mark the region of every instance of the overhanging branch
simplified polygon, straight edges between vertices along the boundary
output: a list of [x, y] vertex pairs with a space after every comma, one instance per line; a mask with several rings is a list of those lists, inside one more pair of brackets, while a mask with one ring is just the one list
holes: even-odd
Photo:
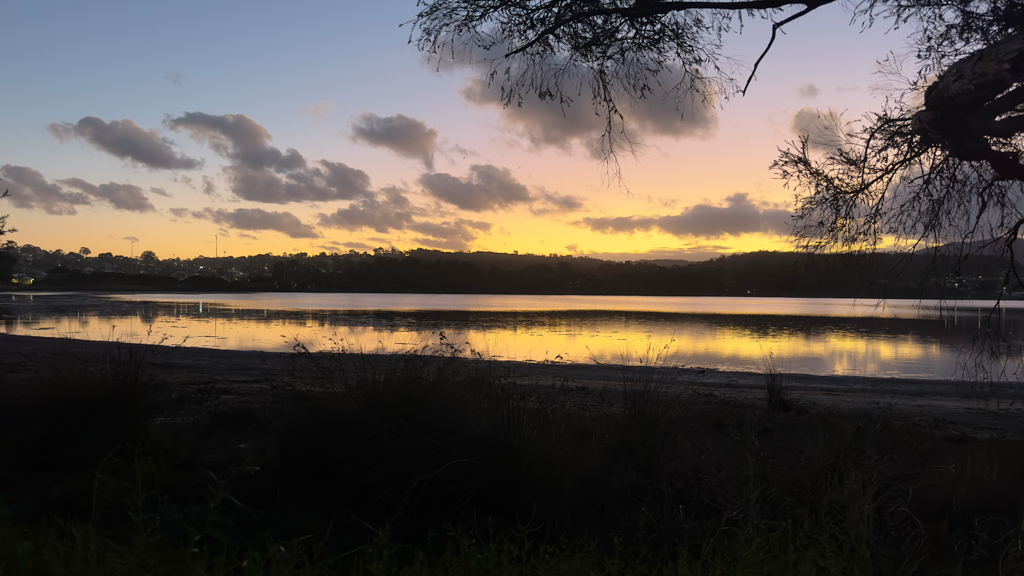
[[524, 52], [551, 36], [564, 27], [592, 18], [604, 16], [618, 16], [628, 19], [644, 18], [691, 10], [721, 10], [742, 11], [775, 10], [795, 6], [805, 6], [804, 10], [778, 24], [773, 25], [773, 38], [778, 27], [816, 8], [836, 2], [838, 0], [807, 0], [800, 2], [789, 0], [748, 0], [735, 2], [723, 1], [700, 2], [696, 1], [678, 1], [652, 2], [638, 1], [628, 7], [603, 8], [571, 12], [563, 17], [560, 11], [555, 17], [555, 22], [544, 28], [533, 38], [522, 45], [506, 53], [504, 57], [508, 58]]

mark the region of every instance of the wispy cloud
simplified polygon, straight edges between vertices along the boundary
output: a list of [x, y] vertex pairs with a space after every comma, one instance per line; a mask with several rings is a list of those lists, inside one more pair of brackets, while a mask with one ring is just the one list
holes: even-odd
[[820, 91], [816, 85], [812, 83], [808, 83], [797, 86], [797, 92], [801, 97], [806, 98], [814, 98], [819, 95]]
[[303, 113], [315, 118], [321, 118], [331, 111], [334, 107], [334, 103], [329, 101], [322, 101], [314, 105], [303, 106], [302, 111]]

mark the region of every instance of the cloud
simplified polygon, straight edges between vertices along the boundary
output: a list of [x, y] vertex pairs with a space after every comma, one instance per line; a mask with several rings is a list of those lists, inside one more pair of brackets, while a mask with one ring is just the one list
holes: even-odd
[[302, 223], [299, 218], [288, 212], [267, 211], [259, 208], [241, 208], [230, 210], [206, 208], [202, 210], [189, 212], [193, 218], [209, 220], [217, 224], [238, 230], [255, 231], [271, 230], [283, 233], [293, 238], [317, 238], [321, 236], [312, 226]]
[[561, 106], [556, 103], [541, 101], [532, 101], [522, 106], [504, 106], [500, 96], [485, 78], [469, 78], [459, 93], [465, 101], [479, 107], [496, 109], [507, 128], [525, 138], [536, 148], [553, 147], [569, 152], [574, 141], [586, 141], [587, 147], [593, 147], [593, 142], [600, 134], [604, 127], [603, 121], [587, 103], [576, 103], [575, 105]]
[[[346, 207], [329, 214], [322, 213], [318, 215], [319, 226], [353, 231], [366, 228], [384, 234], [394, 231], [412, 231], [421, 234], [415, 241], [426, 246], [456, 250], [466, 249], [477, 237], [480, 233], [490, 231], [492, 227], [491, 223], [460, 218], [442, 222], [419, 221], [415, 218], [424, 212], [412, 204], [398, 188], [390, 187], [382, 190], [374, 197], [357, 200]], [[354, 248], [369, 248], [363, 243], [348, 243], [344, 245]]]
[[410, 225], [409, 229], [428, 236], [416, 238], [416, 242], [432, 247], [453, 250], [466, 250], [476, 238], [480, 232], [490, 231], [492, 227], [491, 223], [461, 219], [457, 219], [450, 222], [446, 221], [438, 223], [430, 222], [417, 222]]
[[508, 208], [518, 203], [527, 203], [533, 199], [526, 186], [518, 182], [509, 169], [488, 165], [471, 165], [468, 177], [459, 178], [446, 173], [422, 174], [418, 181], [426, 193], [442, 201], [468, 211], [481, 211]]
[[418, 211], [399, 189], [390, 186], [373, 197], [361, 199], [330, 214], [318, 214], [318, 221], [321, 226], [332, 228], [351, 230], [370, 228], [382, 234], [394, 230], [401, 230], [414, 221], [414, 216]]
[[128, 119], [105, 122], [99, 118], [90, 116], [80, 119], [77, 124], [63, 123], [51, 123], [47, 128], [53, 135], [63, 142], [73, 139], [81, 139], [99, 149], [119, 158], [126, 159], [136, 164], [143, 165], [153, 169], [188, 170], [196, 169], [202, 166], [202, 162], [175, 152], [171, 141], [158, 135], [155, 130], [145, 130]]
[[806, 83], [808, 84], [803, 84], [797, 87], [797, 91], [800, 96], [804, 98], [815, 98], [820, 92], [819, 88], [812, 83]]
[[325, 115], [334, 108], [333, 102], [327, 101], [322, 101], [314, 105], [302, 107], [302, 112], [312, 117], [317, 118], [323, 117]]
[[47, 182], [45, 177], [39, 172], [29, 167], [6, 164], [0, 167], [0, 175], [10, 183], [5, 185], [5, 189], [10, 189], [9, 199], [15, 207], [29, 209], [40, 209], [51, 215], [77, 215], [76, 205], [88, 205], [92, 203], [89, 196], [81, 192], [66, 192], [59, 185]]
[[193, 179], [185, 175], [182, 175], [175, 178], [174, 181], [179, 181], [186, 185], [186, 186], [190, 188], [195, 189], [195, 187], [193, 183]]
[[150, 187], [150, 193], [166, 197], [170, 197], [173, 196], [164, 189], [160, 187]]
[[233, 162], [223, 169], [232, 193], [242, 199], [257, 202], [283, 204], [294, 202], [313, 202], [356, 199], [370, 196], [370, 178], [366, 173], [341, 163], [322, 160], [312, 167], [296, 149], [289, 149], [285, 152], [269, 144], [272, 135], [263, 127], [243, 114], [212, 115], [196, 112], [190, 112], [166, 122], [172, 130], [186, 130], [193, 139], [208, 146], [216, 153]]
[[370, 195], [369, 187], [370, 179], [366, 173], [343, 164], [324, 160], [319, 163], [322, 168], [306, 168], [293, 171], [283, 176], [266, 169], [253, 169], [242, 166], [229, 166], [224, 168], [232, 193], [243, 199], [258, 202], [283, 204], [293, 202], [314, 202], [353, 199]]
[[356, 142], [362, 142], [372, 146], [386, 148], [403, 157], [421, 161], [428, 170], [433, 170], [435, 149], [437, 144], [438, 132], [419, 120], [401, 114], [385, 117], [381, 117], [369, 112], [362, 112], [353, 123], [351, 139]]
[[128, 236], [121, 238], [124, 240], [132, 242], [139, 242], [138, 238], [134, 236]]
[[510, 170], [492, 165], [471, 165], [467, 176], [461, 178], [445, 173], [422, 174], [417, 181], [428, 195], [464, 210], [477, 212], [510, 208], [517, 204], [530, 204], [530, 211], [535, 215], [574, 212], [583, 208], [582, 197], [551, 192], [539, 187], [533, 194], [515, 178]]
[[[574, 143], [578, 143], [594, 153], [606, 128], [606, 121], [603, 109], [596, 106], [586, 97], [561, 102], [538, 98], [533, 98], [506, 106], [498, 86], [489, 82], [490, 65], [476, 70], [482, 74], [467, 79], [459, 93], [465, 101], [476, 106], [495, 110], [508, 130], [524, 138], [536, 149], [555, 148], [570, 152]], [[694, 98], [672, 99], [666, 89], [639, 101], [628, 103], [628, 97], [618, 97], [628, 136], [635, 141], [641, 141], [650, 137], [685, 138], [708, 138], [718, 129], [715, 101], [704, 101]], [[660, 79], [662, 86], [671, 87], [685, 80], [681, 73], [664, 74]]]
[[215, 194], [217, 190], [214, 179], [208, 176], [204, 175], [202, 177], [202, 192], [207, 195], [211, 196]]
[[577, 224], [581, 224], [596, 232], [609, 234], [618, 233], [626, 233], [631, 234], [638, 231], [648, 231], [657, 226], [658, 217], [625, 216], [621, 217], [590, 217], [584, 218]]
[[343, 163], [321, 160], [319, 164], [323, 169], [322, 176], [326, 185], [337, 192], [339, 199], [351, 199], [370, 195], [369, 189], [370, 185], [370, 177], [361, 170], [350, 167]]
[[555, 192], [549, 192], [545, 190], [541, 190], [534, 198], [534, 203], [530, 209], [531, 213], [535, 215], [540, 215], [552, 213], [565, 213], [578, 211], [583, 208], [583, 201], [582, 197], [573, 195], [566, 195]]
[[177, 118], [170, 119], [166, 122], [169, 128], [175, 131], [186, 130], [195, 141], [208, 145], [217, 154], [235, 161], [239, 165], [253, 169], [271, 169], [277, 172], [285, 172], [304, 167], [307, 161], [293, 148], [283, 152], [268, 144], [272, 137], [264, 127], [243, 114], [210, 115], [198, 112], [189, 112]]
[[792, 133], [800, 139], [807, 139], [808, 145], [811, 149], [827, 152], [845, 147], [847, 138], [854, 136], [849, 131], [849, 124], [843, 121], [839, 112], [831, 109], [825, 112], [821, 112], [811, 107], [804, 107], [792, 115], [790, 128]]
[[695, 205], [674, 216], [666, 216], [659, 219], [658, 226], [669, 233], [678, 236], [695, 236], [707, 238], [716, 238], [725, 235], [735, 236], [740, 234], [760, 232], [764, 233], [787, 234], [790, 228], [791, 211], [782, 208], [765, 204], [754, 204], [746, 193], [737, 193], [726, 197], [726, 206], [716, 206], [705, 204]]
[[107, 203], [118, 210], [142, 213], [155, 211], [155, 207], [144, 194], [140, 187], [129, 184], [120, 184], [112, 182], [98, 185], [94, 185], [79, 178], [71, 178], [58, 181], [60, 184], [69, 188], [76, 189], [93, 197]]
[[347, 242], [342, 244], [342, 246], [354, 250], [372, 251], [374, 248], [374, 246], [367, 244], [359, 242]]
[[630, 233], [658, 229], [678, 237], [718, 238], [724, 236], [735, 236], [748, 233], [761, 233], [782, 235], [789, 234], [792, 212], [778, 206], [765, 203], [754, 203], [746, 193], [736, 193], [726, 198], [724, 206], [700, 204], [685, 209], [680, 214], [667, 216], [636, 216], [605, 218], [583, 218], [578, 224], [600, 233]]
[[170, 71], [164, 76], [164, 80], [176, 86], [182, 86], [185, 80], [184, 76], [177, 72], [174, 71]]

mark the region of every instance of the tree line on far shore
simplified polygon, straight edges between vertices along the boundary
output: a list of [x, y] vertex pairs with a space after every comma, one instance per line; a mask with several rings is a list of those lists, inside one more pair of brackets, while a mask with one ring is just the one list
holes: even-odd
[[[102, 254], [90, 257], [82, 254], [23, 247], [6, 253], [9, 270], [35, 270], [34, 287], [42, 289], [362, 292], [707, 296], [756, 296], [894, 298], [978, 298], [1011, 297], [1024, 292], [1017, 280], [1005, 278], [1006, 263], [1002, 258], [980, 255], [956, 264], [957, 257], [927, 250], [910, 256], [884, 253], [832, 255], [765, 251], [725, 256], [701, 262], [669, 261], [612, 262], [587, 257], [447, 252], [420, 249], [408, 251], [378, 249], [373, 253], [260, 255], [236, 257], [159, 260], [154, 253], [138, 259]], [[4, 283], [11, 283], [11, 273], [4, 274]]]

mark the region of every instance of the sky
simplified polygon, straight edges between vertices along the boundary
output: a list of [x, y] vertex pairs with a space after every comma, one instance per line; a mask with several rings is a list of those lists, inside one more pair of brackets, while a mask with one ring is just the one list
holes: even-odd
[[[377, 247], [583, 255], [616, 260], [673, 259], [701, 260], [725, 253], [790, 249], [788, 224], [794, 196], [769, 169], [780, 147], [813, 124], [819, 113], [840, 112], [853, 121], [883, 103], [877, 62], [891, 52], [908, 53], [906, 36], [881, 24], [864, 32], [841, 7], [825, 7], [787, 26], [762, 64], [746, 96], [722, 99], [711, 106], [681, 110], [671, 101], [655, 98], [628, 108], [630, 134], [644, 146], [639, 154], [621, 156], [622, 184], [611, 181], [591, 150], [600, 125], [585, 97], [566, 110], [531, 99], [514, 108], [501, 107], [498, 93], [484, 81], [486, 63], [429, 61], [409, 41], [416, 0], [262, 2], [10, 0], [0, 23], [6, 47], [0, 54], [0, 188], [11, 191], [0, 208], [18, 232], [6, 238], [44, 248], [137, 255], [151, 249], [161, 258], [274, 253], [371, 251]], [[750, 65], [767, 43], [769, 28], [753, 23], [726, 43], [724, 54]]]

